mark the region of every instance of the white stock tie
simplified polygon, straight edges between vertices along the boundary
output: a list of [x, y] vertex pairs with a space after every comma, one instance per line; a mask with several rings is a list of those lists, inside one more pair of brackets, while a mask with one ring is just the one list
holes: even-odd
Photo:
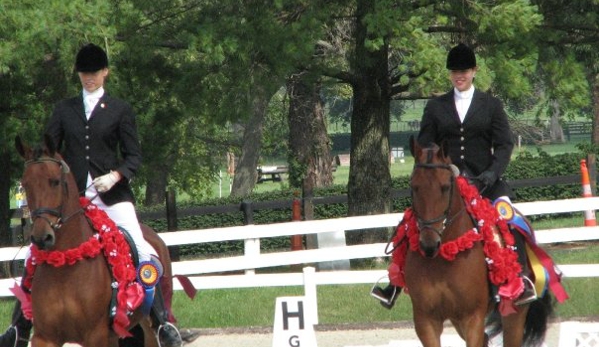
[[99, 97], [94, 96], [90, 95], [86, 95], [84, 99], [85, 112], [87, 119], [89, 119], [92, 112], [99, 100]]

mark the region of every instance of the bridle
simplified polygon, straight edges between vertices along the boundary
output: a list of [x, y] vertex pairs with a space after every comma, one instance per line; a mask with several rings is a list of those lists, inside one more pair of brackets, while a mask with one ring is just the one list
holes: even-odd
[[[453, 216], [449, 217], [454, 193], [455, 191], [456, 179], [454, 171], [451, 164], [425, 163], [415, 163], [412, 175], [413, 175], [417, 168], [433, 170], [440, 169], [448, 170], [451, 172], [450, 185], [450, 192], [447, 206], [442, 214], [436, 218], [428, 219], [423, 219], [419, 217], [419, 214], [414, 205], [412, 208], [417, 220], [417, 225], [419, 230], [429, 229], [435, 232], [440, 238], [444, 231], [459, 215], [465, 211], [464, 206], [457, 212]], [[435, 225], [441, 222], [441, 227], [436, 227]], [[414, 201], [413, 196], [413, 190], [411, 194], [412, 201]]]
[[[68, 195], [68, 186], [66, 182], [66, 175], [70, 170], [67, 164], [62, 160], [49, 157], [39, 157], [41, 158], [32, 159], [25, 161], [25, 168], [31, 165], [49, 162], [55, 163], [60, 166], [61, 171], [60, 184], [63, 188], [63, 193], [61, 196], [61, 200], [60, 205], [54, 208], [45, 207], [41, 207], [31, 211], [31, 218], [33, 222], [38, 218], [45, 220], [54, 232], [58, 231], [68, 220], [77, 214], [84, 211], [80, 208], [78, 209], [70, 215], [63, 217], [64, 201], [64, 197]], [[54, 222], [49, 219], [46, 215], [50, 215], [57, 218]]]

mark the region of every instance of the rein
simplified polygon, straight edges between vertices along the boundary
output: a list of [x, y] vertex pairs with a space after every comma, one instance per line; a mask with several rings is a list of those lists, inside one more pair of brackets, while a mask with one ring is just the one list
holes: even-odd
[[[413, 210], [417, 220], [417, 225], [419, 230], [429, 229], [435, 232], [440, 237], [441, 237], [446, 228], [452, 224], [466, 209], [463, 207], [451, 217], [449, 216], [451, 211], [451, 202], [452, 202], [455, 189], [455, 184], [456, 180], [454, 172], [450, 164], [419, 163], [415, 164], [413, 172], [418, 168], [427, 169], [443, 169], [448, 170], [452, 173], [450, 181], [450, 195], [447, 203], [447, 207], [441, 215], [435, 218], [425, 220], [419, 217], [419, 214], [413, 206]], [[443, 222], [440, 228], [434, 226], [439, 222]], [[411, 197], [413, 202], [413, 192], [411, 192]]]
[[[61, 168], [61, 175], [60, 184], [64, 189], [64, 193], [61, 197], [61, 202], [59, 206], [55, 208], [41, 207], [31, 211], [31, 218], [34, 222], [38, 218], [42, 218], [56, 232], [73, 217], [78, 214], [84, 211], [80, 208], [71, 214], [63, 218], [64, 197], [69, 194], [65, 176], [70, 170], [66, 162], [54, 158], [46, 157], [43, 158], [32, 159], [25, 161], [24, 165], [26, 169], [30, 165], [48, 162], [56, 163]], [[52, 221], [45, 215], [49, 215], [56, 217], [56, 221]]]

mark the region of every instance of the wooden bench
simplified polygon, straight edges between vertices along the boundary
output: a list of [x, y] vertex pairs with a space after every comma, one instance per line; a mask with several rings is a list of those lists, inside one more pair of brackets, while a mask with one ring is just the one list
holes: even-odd
[[258, 174], [257, 183], [262, 183], [266, 181], [280, 182], [282, 180], [281, 173], [288, 173], [288, 166], [262, 166], [257, 168]]

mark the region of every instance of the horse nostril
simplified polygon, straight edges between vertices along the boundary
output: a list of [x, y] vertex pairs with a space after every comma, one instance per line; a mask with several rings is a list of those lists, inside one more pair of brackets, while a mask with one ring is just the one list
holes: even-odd
[[420, 248], [425, 257], [430, 258], [435, 258], [439, 250], [440, 242], [437, 242], [435, 246], [425, 245], [427, 244], [421, 243], [420, 244]]
[[45, 237], [43, 243], [44, 243], [46, 247], [50, 247], [54, 245], [54, 236], [52, 234], [48, 233]]
[[44, 244], [43, 240], [37, 238], [32, 235], [30, 238], [32, 244], [36, 245], [39, 249], [43, 249], [44, 245]]
[[44, 250], [49, 248], [53, 246], [55, 241], [54, 239], [54, 235], [50, 233], [46, 233], [43, 238], [38, 238], [32, 235], [30, 238], [32, 244], [36, 245], [40, 250]]
[[426, 257], [429, 258], [434, 258], [436, 255], [436, 251], [433, 249], [427, 249], [425, 253]]

